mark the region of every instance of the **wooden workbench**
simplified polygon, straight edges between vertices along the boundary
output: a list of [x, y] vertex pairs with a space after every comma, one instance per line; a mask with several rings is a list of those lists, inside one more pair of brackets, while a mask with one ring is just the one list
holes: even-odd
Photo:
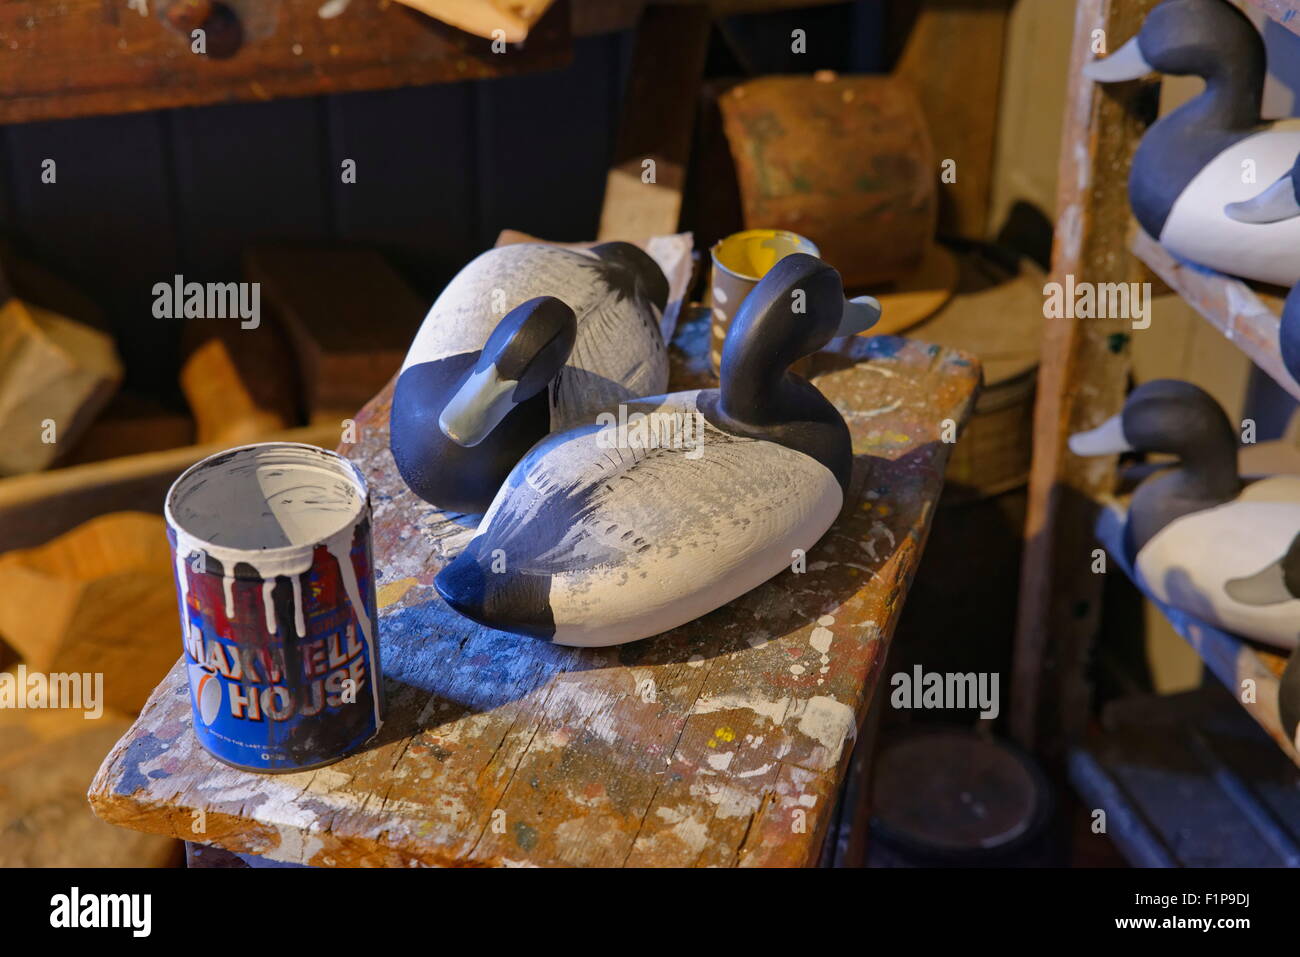
[[[91, 806], [108, 822], [283, 861], [329, 866], [493, 865], [758, 866], [815, 864], [841, 781], [928, 532], [950, 447], [940, 438], [968, 416], [981, 375], [976, 361], [961, 353], [893, 337], [851, 340], [816, 360], [815, 381], [846, 414], [856, 445], [853, 493], [839, 521], [808, 557], [805, 574], [786, 573], [702, 619], [652, 639], [610, 649], [571, 649], [521, 639], [475, 625], [448, 609], [430, 583], [471, 532], [415, 498], [399, 479], [388, 450], [389, 386], [358, 415], [358, 443], [342, 449], [366, 471], [371, 486], [383, 663], [389, 712], [381, 734], [368, 750], [319, 771], [263, 776], [231, 769], [205, 753], [191, 733], [189, 691], [180, 663], [163, 681], [134, 725], [107, 757], [89, 791]], [[698, 322], [686, 325], [675, 349], [674, 388], [693, 387], [707, 376], [701, 354], [707, 331]]]

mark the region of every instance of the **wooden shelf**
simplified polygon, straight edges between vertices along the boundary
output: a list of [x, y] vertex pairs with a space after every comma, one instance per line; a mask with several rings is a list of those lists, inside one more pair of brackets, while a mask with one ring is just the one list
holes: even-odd
[[1264, 12], [1272, 19], [1285, 27], [1292, 32], [1300, 35], [1300, 0], [1248, 0], [1249, 6]]
[[[1234, 635], [1213, 627], [1183, 611], [1161, 602], [1138, 583], [1123, 548], [1123, 530], [1127, 513], [1123, 503], [1112, 501], [1105, 505], [1096, 523], [1096, 536], [1112, 560], [1165, 616], [1173, 627], [1192, 647], [1206, 665], [1295, 764], [1300, 767], [1300, 755], [1282, 729], [1278, 707], [1279, 677], [1288, 659], [1280, 653], [1262, 650]], [[1255, 701], [1248, 703], [1242, 701], [1242, 682], [1248, 679], [1255, 681]]]
[[1135, 233], [1130, 245], [1131, 251], [1169, 286], [1290, 394], [1300, 400], [1300, 385], [1287, 373], [1279, 352], [1278, 333], [1283, 297], [1274, 287], [1257, 287], [1235, 278], [1177, 260], [1155, 240], [1139, 229]]

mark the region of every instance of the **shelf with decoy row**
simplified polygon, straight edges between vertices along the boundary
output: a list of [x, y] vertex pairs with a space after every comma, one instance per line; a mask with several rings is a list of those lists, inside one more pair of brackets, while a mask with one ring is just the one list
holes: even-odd
[[1137, 228], [1130, 243], [1130, 251], [1168, 286], [1291, 395], [1300, 401], [1300, 384], [1287, 372], [1279, 344], [1279, 319], [1286, 290], [1241, 280], [1191, 263], [1180, 261], [1142, 230]]
[[1124, 550], [1124, 531], [1127, 515], [1126, 503], [1122, 499], [1112, 498], [1102, 501], [1095, 528], [1096, 538], [1105, 549], [1109, 558], [1162, 613], [1174, 629], [1196, 652], [1206, 666], [1294, 763], [1300, 766], [1300, 754], [1284, 730], [1279, 709], [1280, 677], [1287, 663], [1286, 655], [1264, 649], [1233, 634], [1203, 622], [1187, 612], [1163, 602], [1143, 586]]

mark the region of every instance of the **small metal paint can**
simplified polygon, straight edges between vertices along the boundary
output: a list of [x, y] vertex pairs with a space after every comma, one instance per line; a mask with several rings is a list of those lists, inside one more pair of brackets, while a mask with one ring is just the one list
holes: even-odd
[[818, 247], [810, 240], [790, 231], [775, 229], [750, 229], [725, 237], [711, 248], [712, 267], [709, 298], [711, 309], [709, 360], [714, 373], [719, 374], [723, 347], [727, 333], [743, 301], [772, 267], [783, 258], [794, 253], [804, 253], [820, 257]]
[[183, 662], [188, 673], [195, 735], [210, 754], [233, 767], [256, 772], [293, 772], [328, 765], [361, 748], [381, 727], [383, 708], [368, 494], [364, 477], [348, 459], [313, 446], [294, 443], [265, 443], [240, 447], [211, 456], [183, 472], [166, 495], [165, 513], [174, 559], [183, 641]]

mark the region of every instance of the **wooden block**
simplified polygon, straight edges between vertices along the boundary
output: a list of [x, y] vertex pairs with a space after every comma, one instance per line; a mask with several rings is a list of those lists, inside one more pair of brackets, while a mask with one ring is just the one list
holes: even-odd
[[187, 446], [195, 443], [195, 423], [191, 417], [171, 409], [151, 398], [131, 393], [119, 393], [108, 404], [100, 415], [89, 427], [68, 456], [60, 461], [60, 466], [70, 466], [120, 457]]
[[[939, 230], [944, 234], [983, 239], [987, 229], [1005, 38], [1012, 0], [904, 0], [891, 6], [891, 17], [911, 22], [907, 40], [895, 68], [895, 75], [916, 90], [934, 142], [936, 161], [955, 160], [957, 181], [940, 185]], [[930, 174], [937, 179], [940, 166], [934, 165]]]
[[179, 843], [173, 839], [130, 831], [108, 825], [95, 817], [86, 801], [86, 791], [102, 758], [131, 724], [128, 716], [107, 712], [96, 720], [85, 720], [79, 712], [47, 711], [0, 712], [0, 867], [165, 867], [179, 864]]
[[933, 151], [917, 100], [907, 85], [887, 76], [838, 76], [826, 70], [814, 76], [766, 77], [735, 86], [718, 100], [736, 168], [746, 228], [785, 228], [813, 240], [823, 258], [839, 270], [847, 287], [898, 280], [920, 264], [934, 236], [937, 207]]
[[204, 341], [188, 355], [181, 370], [180, 383], [195, 419], [197, 441], [242, 444], [258, 440], [267, 434], [299, 424], [298, 402], [301, 389], [292, 352], [276, 329], [269, 324], [263, 324], [256, 329], [229, 329]]
[[162, 518], [142, 513], [111, 513], [89, 521], [45, 545], [0, 555], [0, 633], [18, 653], [29, 671], [48, 673], [103, 673], [104, 702], [108, 707], [125, 712], [139, 711], [154, 686], [175, 662], [181, 648], [172, 561]]
[[[122, 378], [122, 367], [111, 339], [104, 333], [35, 305], [12, 298], [0, 308], [0, 432], [6, 439], [0, 446], [0, 475], [15, 475], [46, 468], [75, 445], [77, 439], [116, 390]], [[52, 422], [54, 442], [43, 441], [51, 434], [47, 429]]]
[[[619, 239], [636, 242], [677, 231], [697, 105], [706, 56], [710, 24], [708, 9], [700, 3], [677, 6], [654, 5], [645, 10], [636, 32], [636, 42], [613, 161], [608, 174], [598, 234], [600, 241]], [[647, 161], [653, 162], [653, 176], [648, 176]]]
[[[170, 485], [181, 472], [199, 460], [230, 447], [223, 443], [210, 443], [122, 457], [63, 468], [37, 474], [0, 479], [0, 552], [40, 545], [86, 521], [108, 511], [134, 510], [161, 513], [163, 498]], [[269, 440], [304, 443], [332, 447], [341, 437], [337, 423], [324, 427], [299, 428], [265, 437]]]
[[400, 368], [405, 354], [430, 304], [419, 297], [377, 252], [368, 250], [261, 247], [250, 250], [244, 260], [248, 279], [261, 284], [262, 311], [286, 331], [298, 360], [305, 409], [311, 422], [352, 417]]
[[509, 43], [523, 43], [532, 27], [553, 4], [555, 0], [398, 0], [406, 5], [436, 19], [479, 37], [494, 39], [499, 38]]

